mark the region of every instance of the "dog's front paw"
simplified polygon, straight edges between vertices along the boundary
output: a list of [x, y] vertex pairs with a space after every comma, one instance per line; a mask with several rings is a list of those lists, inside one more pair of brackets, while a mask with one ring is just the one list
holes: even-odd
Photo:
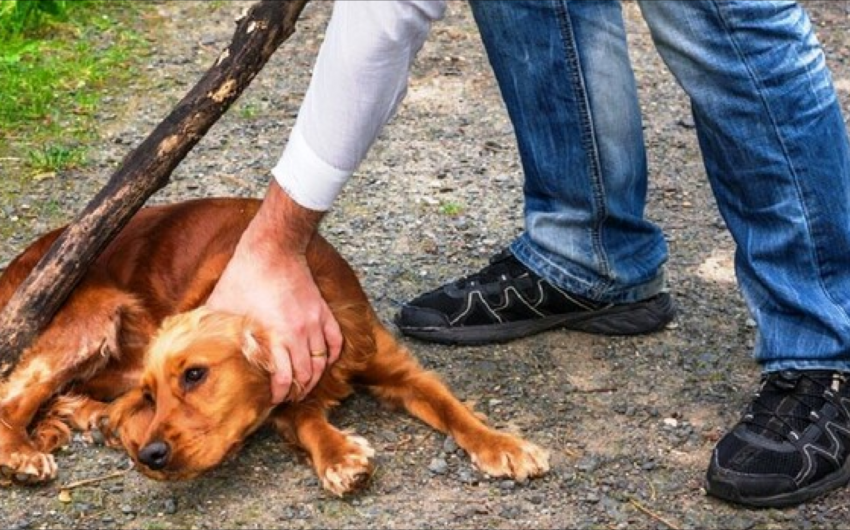
[[376, 452], [363, 437], [350, 434], [346, 434], [346, 442], [344, 447], [334, 459], [325, 462], [325, 467], [319, 473], [324, 488], [340, 497], [363, 487], [367, 484], [373, 470], [372, 458]]
[[71, 432], [69, 427], [63, 422], [57, 418], [49, 418], [40, 422], [32, 432], [30, 437], [34, 446], [38, 451], [49, 454], [59, 447], [67, 443], [71, 437]]
[[30, 447], [20, 446], [7, 451], [0, 452], [0, 475], [22, 484], [38, 484], [53, 480], [57, 475], [57, 468], [53, 455], [40, 452]]
[[541, 476], [549, 471], [549, 455], [548, 451], [532, 443], [511, 435], [499, 433], [478, 441], [477, 448], [469, 451], [472, 460], [478, 469], [493, 477], [508, 477], [521, 482], [529, 478]]

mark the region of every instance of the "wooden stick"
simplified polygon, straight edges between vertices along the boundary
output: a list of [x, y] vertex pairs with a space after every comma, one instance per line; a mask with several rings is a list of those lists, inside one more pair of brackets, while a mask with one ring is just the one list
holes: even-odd
[[633, 498], [629, 498], [630, 503], [636, 508], [640, 511], [654, 519], [662, 523], [667, 526], [673, 530], [680, 530], [680, 527], [661, 516], [653, 512], [646, 508], [641, 504]]
[[308, 0], [262, 0], [256, 4], [240, 19], [230, 45], [201, 79], [141, 144], [127, 156], [105, 186], [70, 224], [11, 298], [0, 315], [0, 378], [6, 377], [24, 350], [47, 324], [83, 276], [90, 265], [150, 196], [167, 184], [172, 171], [251, 82], [280, 44], [294, 32], [295, 24]]
[[116, 472], [103, 476], [84, 479], [69, 483], [60, 487], [60, 490], [71, 490], [80, 487], [124, 476], [128, 473], [130, 469]]

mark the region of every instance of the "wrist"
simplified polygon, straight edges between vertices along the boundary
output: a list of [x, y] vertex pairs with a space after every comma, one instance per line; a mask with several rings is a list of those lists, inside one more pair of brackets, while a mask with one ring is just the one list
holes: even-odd
[[309, 209], [302, 206], [290, 197], [276, 182], [272, 181], [262, 204], [255, 217], [246, 230], [245, 237], [250, 244], [258, 244], [262, 246], [272, 244], [281, 250], [299, 254], [304, 254], [309, 243], [316, 233], [324, 212]]

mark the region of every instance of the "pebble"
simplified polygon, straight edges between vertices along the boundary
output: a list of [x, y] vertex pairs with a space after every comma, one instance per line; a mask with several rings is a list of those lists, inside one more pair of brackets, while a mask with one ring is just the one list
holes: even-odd
[[519, 507], [515, 506], [506, 506], [499, 514], [501, 518], [508, 520], [513, 520], [522, 515], [522, 511]]
[[675, 428], [678, 426], [678, 421], [674, 418], [669, 417], [663, 419], [663, 424], [668, 427]]
[[593, 472], [598, 468], [600, 463], [598, 458], [592, 456], [588, 456], [582, 458], [576, 465], [577, 469], [584, 472]]
[[462, 469], [464, 470], [459, 471], [457, 477], [460, 482], [464, 484], [471, 485], [476, 485], [480, 482], [477, 474], [467, 469]]
[[87, 513], [92, 511], [92, 505], [88, 503], [80, 502], [73, 504], [73, 506], [75, 511], [83, 513]]
[[441, 458], [433, 458], [428, 467], [429, 471], [435, 474], [441, 475], [446, 473], [448, 469], [448, 464], [445, 459]]
[[499, 483], [499, 488], [503, 490], [511, 490], [515, 488], [517, 483], [513, 480], [504, 480], [500, 482]]

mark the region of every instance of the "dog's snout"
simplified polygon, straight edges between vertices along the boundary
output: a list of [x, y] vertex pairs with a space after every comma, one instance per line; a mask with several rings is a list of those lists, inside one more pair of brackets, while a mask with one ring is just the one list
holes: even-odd
[[138, 457], [139, 461], [152, 470], [160, 470], [164, 468], [168, 462], [171, 453], [170, 446], [166, 443], [162, 441], [155, 441], [142, 448], [139, 452]]

